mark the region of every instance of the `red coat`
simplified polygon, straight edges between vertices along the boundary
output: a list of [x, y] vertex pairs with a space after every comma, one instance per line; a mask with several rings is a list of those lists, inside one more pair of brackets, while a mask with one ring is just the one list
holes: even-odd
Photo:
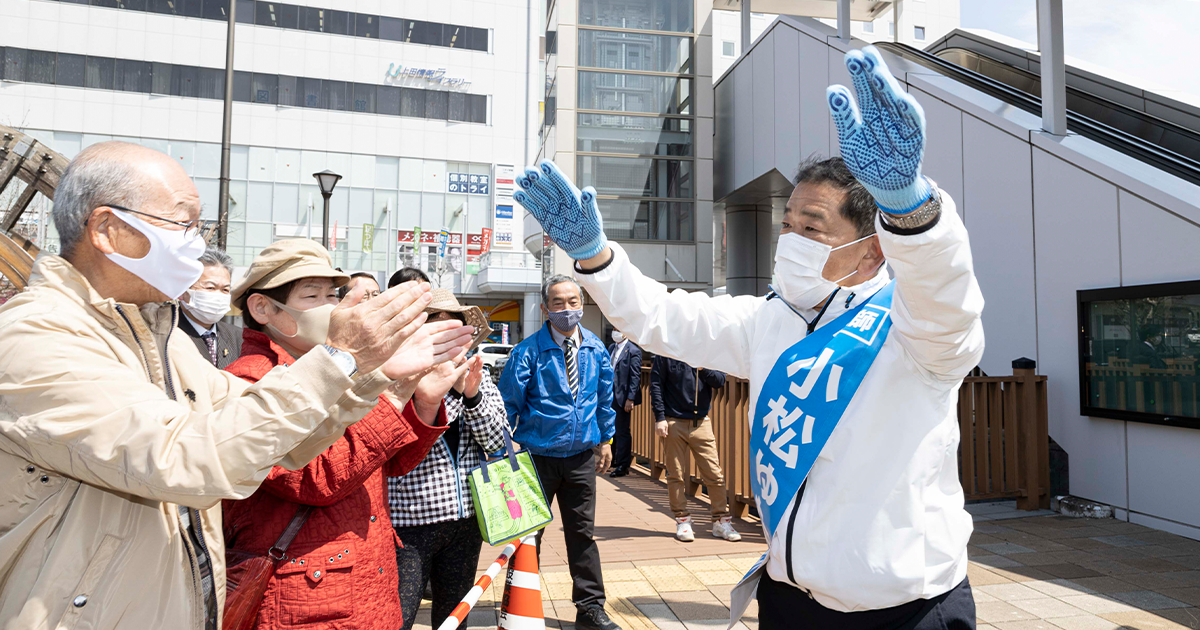
[[[256, 621], [256, 628], [363, 630], [394, 630], [402, 625], [395, 551], [396, 537], [390, 523], [384, 476], [404, 475], [417, 466], [445, 429], [444, 410], [439, 411], [438, 429], [421, 423], [410, 403], [401, 413], [383, 396], [378, 405], [361, 420], [348, 428], [343, 437], [301, 470], [292, 471], [276, 466], [254, 495], [240, 501], [222, 501], [226, 548], [263, 554], [275, 543], [301, 503], [316, 506], [287, 552], [288, 560], [280, 564], [267, 590]], [[261, 332], [245, 329], [241, 357], [225, 369], [253, 383], [277, 365], [290, 365], [295, 359]]]

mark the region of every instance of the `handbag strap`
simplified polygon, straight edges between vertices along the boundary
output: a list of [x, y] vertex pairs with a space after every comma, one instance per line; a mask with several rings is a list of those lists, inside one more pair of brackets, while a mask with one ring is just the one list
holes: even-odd
[[268, 555], [276, 561], [280, 561], [286, 558], [286, 552], [288, 548], [293, 541], [313, 510], [313, 506], [305, 505], [300, 505], [292, 518], [280, 537], [276, 542], [268, 551]]
[[[518, 472], [520, 467], [517, 460], [510, 432], [509, 430], [502, 431], [505, 444], [505, 448], [510, 466], [513, 472]], [[482, 453], [482, 464], [480, 468], [482, 477], [484, 483], [490, 483], [490, 476], [488, 472], [488, 458], [486, 453]]]

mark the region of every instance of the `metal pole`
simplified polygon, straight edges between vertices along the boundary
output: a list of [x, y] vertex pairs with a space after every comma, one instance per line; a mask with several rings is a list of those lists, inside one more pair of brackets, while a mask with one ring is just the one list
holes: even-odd
[[902, 14], [901, 11], [901, 0], [895, 0], [893, 3], [893, 18], [892, 27], [893, 43], [900, 43], [900, 22]]
[[218, 207], [218, 247], [224, 250], [227, 244], [227, 235], [230, 177], [230, 152], [232, 112], [232, 98], [234, 70], [235, 15], [237, 0], [229, 0], [224, 96], [222, 139]]
[[741, 7], [741, 56], [746, 55], [751, 44], [751, 0], [742, 0]]
[[327, 250], [329, 247], [329, 239], [330, 225], [329, 221], [330, 215], [330, 202], [331, 194], [322, 193], [324, 201], [323, 223], [322, 232], [322, 244]]
[[851, 38], [850, 0], [838, 0], [837, 15], [838, 38], [846, 40]]
[[1063, 9], [1062, 0], [1038, 0], [1037, 10], [1038, 24], [1038, 41], [1041, 58], [1041, 78], [1042, 124], [1044, 130], [1052, 134], [1062, 136], [1067, 135], [1066, 100], [1066, 84], [1063, 29]]

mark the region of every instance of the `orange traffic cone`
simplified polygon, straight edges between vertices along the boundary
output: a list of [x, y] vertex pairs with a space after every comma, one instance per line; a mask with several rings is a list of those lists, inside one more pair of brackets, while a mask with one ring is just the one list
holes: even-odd
[[523, 539], [509, 565], [498, 626], [498, 630], [545, 630], [537, 555], [537, 534], [530, 534]]

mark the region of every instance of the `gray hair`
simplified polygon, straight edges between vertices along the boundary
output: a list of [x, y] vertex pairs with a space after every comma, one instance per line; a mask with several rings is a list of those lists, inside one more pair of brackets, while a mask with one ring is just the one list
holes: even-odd
[[232, 278], [233, 272], [234, 261], [226, 252], [216, 247], [208, 246], [198, 260], [206, 267], [217, 266], [223, 266], [228, 272]]
[[554, 286], [565, 282], [569, 282], [575, 286], [582, 298], [582, 291], [579, 285], [572, 277], [561, 274], [555, 274], [546, 280], [541, 287], [541, 296], [543, 305], [549, 306], [549, 291]]
[[104, 142], [86, 148], [68, 165], [55, 192], [52, 216], [60, 240], [62, 256], [70, 256], [84, 234], [85, 225], [94, 209], [103, 205], [114, 204], [135, 209], [144, 203], [148, 187], [134, 160], [122, 159], [124, 152], [139, 146], [122, 142]]

